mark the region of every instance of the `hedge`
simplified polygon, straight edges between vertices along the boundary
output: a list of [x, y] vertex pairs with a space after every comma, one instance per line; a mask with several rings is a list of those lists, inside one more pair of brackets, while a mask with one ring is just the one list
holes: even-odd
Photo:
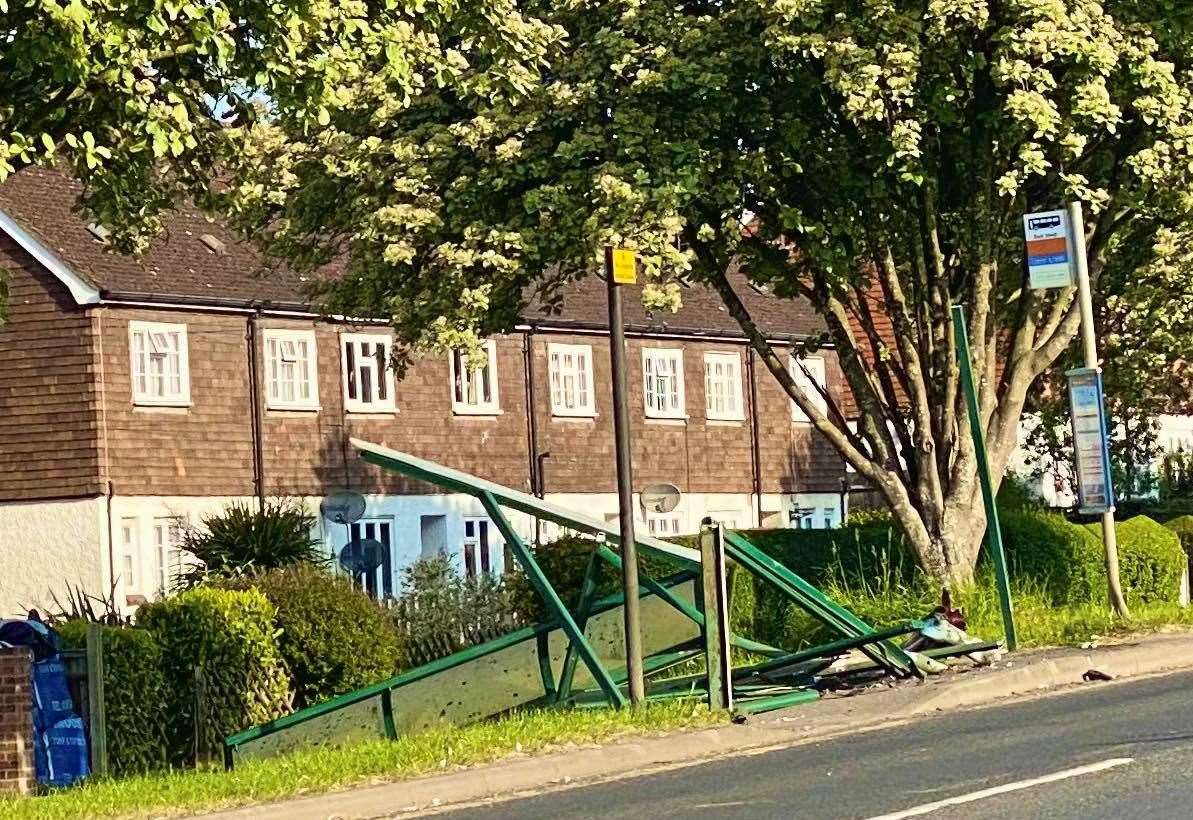
[[[1012, 577], [1030, 578], [1040, 583], [1056, 603], [1063, 604], [1104, 600], [1106, 587], [1104, 555], [1100, 542], [1085, 528], [1072, 523], [1059, 514], [1039, 511], [1004, 511], [1000, 516], [1004, 544]], [[984, 551], [982, 561], [989, 560]]]
[[[1146, 603], [1158, 601], [1175, 602], [1179, 599], [1181, 582], [1187, 560], [1180, 539], [1176, 533], [1148, 517], [1140, 515], [1116, 524], [1121, 581], [1128, 603]], [[1101, 523], [1085, 525], [1097, 538], [1101, 537]]]
[[[161, 654], [153, 635], [144, 629], [102, 626], [106, 730], [110, 771], [115, 776], [126, 776], [164, 768], [167, 764], [165, 724], [168, 711], [167, 688], [161, 664]], [[58, 627], [65, 648], [85, 648], [88, 622], [74, 619]]]
[[1193, 559], [1193, 515], [1182, 515], [1165, 523], [1165, 527], [1176, 534], [1188, 558]]
[[[281, 716], [289, 711], [292, 695], [277, 641], [276, 609], [260, 591], [200, 587], [145, 605], [138, 610], [138, 622], [152, 633], [160, 646], [167, 689], [169, 710], [166, 723], [167, 741], [171, 762], [183, 762], [215, 756], [221, 749], [224, 736]], [[203, 674], [204, 706], [200, 721], [196, 721], [196, 668]]]
[[364, 591], [356, 587], [346, 576], [333, 574], [324, 568], [307, 564], [294, 565], [224, 582], [222, 586], [229, 589], [256, 589], [266, 597], [276, 610], [277, 644], [291, 676], [296, 707], [310, 705], [393, 676], [405, 666], [405, 655], [391, 617]]
[[[1043, 582], [1058, 604], [1105, 601], [1106, 583], [1104, 548], [1101, 542], [1101, 524], [1075, 525], [1056, 513], [1034, 512], [1002, 513], [1001, 520], [1005, 544], [1013, 572]], [[1116, 525], [1120, 564], [1120, 577], [1128, 602], [1177, 601], [1186, 560], [1177, 535], [1146, 516], [1137, 516]]]

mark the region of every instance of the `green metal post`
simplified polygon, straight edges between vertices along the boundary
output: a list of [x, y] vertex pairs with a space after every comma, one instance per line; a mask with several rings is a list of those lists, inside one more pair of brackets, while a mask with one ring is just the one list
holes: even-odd
[[733, 708], [732, 669], [730, 659], [727, 594], [725, 577], [726, 573], [723, 534], [720, 525], [703, 527], [699, 539], [702, 561], [702, 585], [703, 621], [702, 636], [704, 641], [709, 709], [714, 711]]
[[491, 493], [483, 492], [480, 496], [482, 503], [525, 572], [532, 585], [559, 619], [563, 629], [577, 649], [593, 677], [607, 697], [611, 706], [620, 707], [626, 705], [626, 700], [590, 644], [523, 541], [513, 529]]
[[88, 623], [86, 634], [86, 655], [88, 679], [88, 699], [92, 773], [101, 778], [108, 774], [109, 764], [108, 748], [106, 732], [106, 709], [105, 704], [103, 634], [101, 625], [97, 623]]
[[[576, 619], [578, 627], [583, 631], [586, 627], [592, 598], [596, 590], [596, 577], [599, 566], [596, 551], [590, 554], [578, 601]], [[566, 699], [570, 694], [578, 658], [577, 646], [569, 641], [554, 698], [557, 702]]]
[[997, 509], [986, 449], [985, 438], [973, 374], [967, 327], [963, 307], [955, 304], [952, 309], [956, 347], [961, 378], [967, 406], [978, 471], [987, 516], [986, 546], [989, 551], [995, 568], [997, 588], [1008, 650], [1014, 651], [1017, 647], [1017, 638], [1005, 555]]

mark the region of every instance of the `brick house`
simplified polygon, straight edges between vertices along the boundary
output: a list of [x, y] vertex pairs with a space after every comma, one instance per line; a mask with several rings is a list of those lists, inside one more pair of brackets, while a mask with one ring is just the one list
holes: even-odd
[[[349, 436], [377, 441], [613, 521], [617, 513], [603, 283], [593, 278], [568, 290], [560, 313], [531, 308], [514, 331], [488, 341], [489, 363], [483, 371], [463, 372], [453, 355], [417, 361], [401, 381], [385, 366], [391, 338], [384, 322], [349, 323], [313, 315], [303, 301], [303, 278], [284, 271], [261, 275], [262, 262], [249, 247], [195, 211], [182, 210], [141, 258], [129, 259], [106, 249], [103, 226], [87, 225], [73, 209], [79, 187], [56, 172], [32, 168], [0, 185], [0, 262], [8, 277], [8, 320], [0, 329], [0, 614], [45, 601], [48, 591], [72, 583], [131, 604], [158, 593], [177, 561], [177, 520], [196, 520], [235, 499], [284, 495], [305, 498], [312, 506], [329, 493], [350, 488], [367, 496], [367, 516], [352, 529], [322, 522], [320, 536], [330, 552], [354, 534], [381, 539], [391, 553], [370, 584], [383, 594], [397, 590], [401, 569], [423, 555], [445, 550], [467, 571], [503, 569], [498, 536], [475, 501], [382, 473], [349, 453]], [[737, 526], [833, 526], [843, 519], [842, 462], [752, 357], [743, 337], [712, 291], [691, 287], [677, 315], [649, 316], [634, 297], [627, 298], [628, 357], [641, 377], [630, 379], [636, 485], [673, 483], [684, 495], [673, 514], [644, 516], [643, 527], [662, 536], [693, 531], [707, 514]], [[751, 288], [742, 280], [740, 294], [776, 343], [788, 345], [823, 328], [810, 308]], [[806, 360], [835, 397], [845, 390], [833, 351]], [[537, 524], [523, 517], [514, 524], [532, 538]]]

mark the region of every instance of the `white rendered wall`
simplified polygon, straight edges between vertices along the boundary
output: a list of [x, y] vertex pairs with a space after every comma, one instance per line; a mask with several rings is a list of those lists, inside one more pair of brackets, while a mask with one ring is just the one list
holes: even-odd
[[107, 559], [106, 498], [72, 499], [74, 500], [0, 503], [0, 618], [26, 614], [26, 607], [49, 608], [51, 590], [63, 601], [68, 587], [80, 587], [90, 595], [105, 595], [108, 590], [106, 571]]
[[[205, 516], [218, 513], [234, 502], [256, 504], [252, 497], [115, 497], [112, 502], [113, 555], [117, 580], [117, 599], [131, 612], [140, 600], [152, 600], [160, 594], [165, 560], [161, 539], [172, 521], [180, 519], [197, 526]], [[366, 508], [362, 524], [386, 525], [391, 543], [390, 588], [396, 595], [400, 590], [404, 571], [428, 552], [422, 538], [425, 517], [440, 516], [433, 530], [444, 532], [447, 553], [459, 571], [464, 572], [464, 560], [461, 548], [468, 519], [487, 520], [482, 504], [471, 496], [452, 494], [399, 496], [365, 495]], [[659, 537], [695, 533], [706, 516], [743, 528], [758, 526], [757, 505], [752, 494], [732, 493], [685, 493], [674, 512], [653, 518], [667, 518], [666, 524], [654, 521]], [[814, 509], [810, 522], [813, 527], [838, 526], [842, 520], [839, 494], [764, 495], [763, 505], [774, 525], [791, 526], [789, 511], [796, 508]], [[617, 518], [617, 496], [613, 493], [560, 493], [547, 495], [547, 501], [612, 524]], [[319, 522], [317, 536], [329, 557], [335, 556], [350, 538], [349, 528], [319, 518], [319, 497], [301, 499]], [[537, 533], [533, 517], [512, 510], [506, 512], [512, 526], [525, 540], [551, 540], [559, 535], [559, 527], [545, 521]], [[490, 525], [489, 534], [491, 569], [499, 573], [505, 568], [501, 535]], [[649, 531], [649, 525], [635, 496], [636, 521], [643, 532]], [[97, 525], [106, 532], [106, 514], [101, 503]], [[106, 539], [96, 551], [107, 568]]]

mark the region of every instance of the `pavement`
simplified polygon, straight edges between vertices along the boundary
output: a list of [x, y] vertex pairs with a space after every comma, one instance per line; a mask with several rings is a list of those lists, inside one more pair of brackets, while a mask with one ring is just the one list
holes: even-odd
[[[603, 746], [565, 747], [540, 756], [517, 756], [489, 765], [423, 778], [209, 815], [216, 820], [317, 820], [415, 816], [461, 805], [480, 807], [451, 813], [451, 817], [621, 817], [629, 814], [594, 814], [593, 803], [567, 804], [571, 796], [606, 788], [609, 809], [643, 813], [646, 789], [657, 788], [663, 806], [683, 807], [680, 816], [739, 817], [867, 817], [868, 806], [854, 804], [859, 795], [891, 796], [890, 806], [911, 795], [934, 799], [936, 792], [999, 781], [1019, 771], [984, 769], [981, 756], [970, 773], [959, 779], [951, 769], [954, 760], [969, 760], [976, 752], [965, 736], [966, 725], [1000, 727], [1014, 709], [1068, 709], [1047, 704], [1072, 698], [1109, 697], [1111, 701], [1095, 701], [1086, 714], [1093, 725], [1114, 717], [1125, 732], [1139, 704], [1118, 706], [1112, 698], [1127, 698], [1137, 686], [1162, 685], [1140, 679], [1163, 672], [1193, 669], [1193, 634], [1151, 637], [1104, 648], [1017, 653], [989, 667], [891, 687], [877, 687], [851, 697], [831, 697], [792, 709], [751, 718], [747, 724], [613, 742]], [[815, 784], [796, 780], [805, 770], [823, 778], [815, 812], [803, 814], [804, 791]], [[1047, 749], [1052, 741], [1030, 731], [1048, 723], [1034, 723], [1029, 710], [1019, 734], [1028, 749]], [[1089, 774], [1101, 778], [1132, 776], [1143, 767], [1132, 762]], [[899, 772], [867, 787], [857, 777], [870, 769]], [[780, 814], [766, 814], [766, 803], [751, 803], [745, 794], [767, 791]], [[1115, 679], [1112, 683], [1082, 683], [1082, 675], [1093, 668]], [[703, 802], [674, 803], [680, 795], [704, 794]], [[818, 750], [831, 745], [836, 750], [826, 767]], [[1054, 696], [1012, 706], [1007, 701], [1042, 695]], [[992, 796], [981, 801], [984, 810], [1000, 800]], [[1172, 676], [1187, 688], [1193, 676]], [[772, 757], [781, 761], [774, 772], [766, 767]], [[1193, 694], [1182, 710], [1193, 715]], [[923, 770], [901, 765], [916, 759]], [[1030, 767], [1035, 778], [1051, 772]], [[944, 749], [940, 755], [910, 749]], [[750, 810], [734, 815], [737, 802]], [[897, 783], [905, 783], [904, 791], [890, 792]], [[667, 793], [667, 784], [676, 784], [677, 793]], [[1008, 748], [1009, 738], [992, 748]], [[1054, 772], [1087, 764], [1063, 765]], [[551, 790], [550, 796], [524, 798]], [[923, 733], [925, 741], [908, 742]], [[869, 761], [854, 767], [852, 759]]]

